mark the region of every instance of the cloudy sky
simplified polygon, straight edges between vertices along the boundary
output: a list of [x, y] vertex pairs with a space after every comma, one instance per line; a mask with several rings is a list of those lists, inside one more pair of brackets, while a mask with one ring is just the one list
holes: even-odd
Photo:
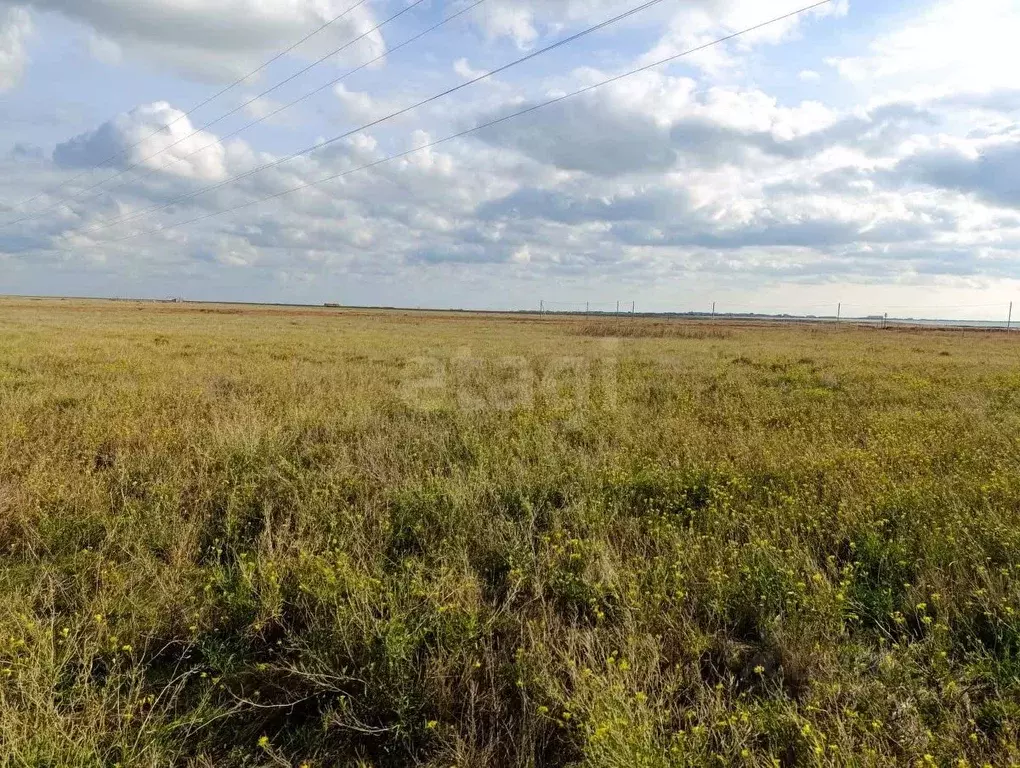
[[[1020, 45], [1020, 3], [1015, 0], [840, 0], [731, 41], [446, 143], [363, 170], [354, 170], [795, 10], [809, 0], [665, 0], [609, 27], [363, 131], [374, 121], [635, 7], [639, 0], [481, 0], [321, 0], [0, 0], [0, 293], [116, 296], [481, 308], [529, 308], [545, 302], [633, 302], [645, 310], [743, 310], [827, 313], [842, 301], [845, 314], [1002, 318], [1011, 299], [1020, 302]], [[286, 162], [277, 161], [337, 135], [345, 138]], [[280, 53], [346, 10], [344, 16], [285, 55]], [[459, 11], [457, 18], [405, 45], [420, 33]]]

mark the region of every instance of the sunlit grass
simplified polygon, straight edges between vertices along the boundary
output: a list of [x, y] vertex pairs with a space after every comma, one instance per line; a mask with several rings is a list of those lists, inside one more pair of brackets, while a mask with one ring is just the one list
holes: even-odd
[[0, 303], [0, 763], [13, 766], [322, 765], [546, 766], [1008, 765], [1020, 762], [1020, 339], [1002, 333], [811, 326], [699, 325], [673, 321], [356, 312], [9, 299]]

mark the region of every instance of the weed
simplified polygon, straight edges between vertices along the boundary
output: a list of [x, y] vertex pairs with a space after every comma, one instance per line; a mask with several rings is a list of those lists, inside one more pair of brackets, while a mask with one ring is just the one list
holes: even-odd
[[[0, 307], [0, 766], [98, 766], [764, 766], [1007, 765], [1020, 763], [1020, 442], [1020, 367], [1007, 334], [894, 331], [814, 325], [748, 325], [634, 318], [519, 317], [6, 299]], [[485, 394], [505, 389], [508, 359], [527, 371], [556, 371], [560, 355], [593, 377], [586, 399], [544, 390], [510, 408], [463, 407], [463, 392], [440, 392], [434, 408], [414, 408], [401, 394], [409, 359], [455, 360], [465, 346], [491, 356], [470, 367], [470, 386]]]

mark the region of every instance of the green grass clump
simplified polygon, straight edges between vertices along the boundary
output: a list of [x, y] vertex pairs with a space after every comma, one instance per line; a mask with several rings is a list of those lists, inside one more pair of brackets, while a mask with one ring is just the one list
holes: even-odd
[[631, 318], [599, 320], [30, 300], [0, 302], [0, 766], [50, 766], [975, 766], [1020, 764], [1020, 359], [1013, 337], [1001, 333], [810, 326], [699, 325]]

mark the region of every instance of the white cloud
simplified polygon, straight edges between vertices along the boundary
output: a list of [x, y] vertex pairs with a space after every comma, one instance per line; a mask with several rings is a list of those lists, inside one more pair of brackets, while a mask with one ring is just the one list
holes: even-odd
[[492, 37], [510, 37], [522, 48], [531, 45], [539, 34], [535, 27], [533, 9], [521, 5], [516, 7], [510, 3], [490, 3], [484, 9], [478, 13], [485, 31]]
[[[384, 300], [434, 303], [500, 296], [513, 279], [631, 286], [638, 299], [664, 285], [722, 286], [751, 295], [779, 283], [819, 294], [831, 283], [914, 286], [920, 296], [932, 286], [973, 285], [1020, 277], [1015, 258], [1020, 242], [1020, 126], [1011, 110], [1020, 102], [1017, 92], [949, 93], [937, 99], [863, 97], [854, 102], [788, 101], [769, 90], [768, 57], [755, 55], [760, 78], [715, 80], [705, 67], [690, 78], [651, 71], [449, 143], [232, 213], [176, 227], [172, 225], [316, 181], [526, 106], [522, 95], [575, 89], [607, 76], [593, 67], [542, 80], [516, 79], [414, 112], [412, 118], [344, 141], [130, 223], [93, 231], [83, 229], [270, 162], [275, 156], [238, 143], [224, 146], [209, 133], [170, 150], [179, 159], [207, 142], [215, 148], [95, 198], [82, 200], [0, 236], [4, 265], [86, 264], [116, 277], [119, 269], [228, 288], [244, 298], [314, 296], [315, 285], [377, 284]], [[27, 149], [0, 157], [0, 200], [20, 199], [141, 140], [181, 112], [159, 101], [137, 108], [57, 147], [56, 164]], [[496, 1], [492, 7], [509, 13], [501, 22], [519, 44], [528, 45], [555, 26], [612, 14], [616, 3], [552, 0], [548, 3]], [[388, 90], [336, 88], [334, 94], [346, 117], [359, 124], [416, 100], [405, 92], [420, 80], [397, 75]], [[689, 25], [680, 32], [697, 36], [755, 21], [778, 10], [730, 0], [706, 0], [685, 8]], [[455, 76], [470, 77], [483, 52], [459, 50], [420, 74], [431, 92]], [[184, 119], [127, 154], [135, 162], [192, 131]], [[783, 51], [779, 82], [818, 79], [809, 62]], [[732, 46], [718, 65], [739, 69], [748, 46]], [[753, 42], [794, 41], [801, 28], [794, 24]], [[670, 39], [651, 39], [646, 28], [644, 49], [632, 45], [633, 57]], [[276, 144], [281, 154], [312, 139]], [[134, 231], [147, 234], [120, 244], [116, 238]], [[690, 22], [699, 7], [709, 27]], [[884, 23], [883, 39], [901, 34]], [[827, 99], [829, 89], [812, 89], [812, 95]]]
[[[529, 132], [518, 125], [513, 134], [428, 151], [248, 210], [242, 218], [224, 217], [140, 239], [156, 252], [192, 253], [198, 263], [291, 270], [305, 261], [367, 273], [379, 270], [393, 274], [424, 264], [525, 264], [539, 270], [625, 269], [648, 279], [675, 270], [677, 258], [690, 268], [748, 280], [775, 277], [818, 279], [824, 274], [885, 275], [894, 268], [939, 272], [977, 269], [958, 254], [985, 234], [960, 222], [973, 219], [987, 226], [991, 212], [965, 199], [973, 172], [954, 187], [925, 178], [932, 191], [899, 190], [892, 183], [912, 167], [888, 153], [898, 144], [883, 137], [893, 128], [909, 136], [919, 113], [894, 105], [867, 114], [837, 113], [810, 102], [788, 108], [761, 92], [717, 88], [698, 94], [687, 80], [649, 74], [598, 98], [578, 101], [577, 111], [551, 112]], [[109, 236], [147, 230], [161, 219], [169, 223], [280, 191], [380, 158], [386, 151], [368, 136], [360, 136], [188, 202], [179, 210], [70, 240], [82, 254], [119, 252]], [[57, 157], [90, 163], [112, 146], [121, 146], [180, 112], [162, 103], [133, 111], [60, 149]], [[133, 198], [164, 194], [154, 181], [148, 192], [131, 189], [78, 211], [73, 219], [38, 225], [54, 235], [138, 206]], [[213, 165], [193, 177], [217, 178], [247, 170], [254, 159], [238, 152], [220, 151]], [[607, 144], [613, 125], [628, 127], [618, 144]], [[514, 161], [508, 142], [527, 155], [530, 167]], [[931, 146], [917, 140], [907, 151], [921, 157]], [[429, 134], [412, 135], [407, 146], [426, 144]], [[933, 174], [931, 162], [913, 169]]]
[[334, 93], [346, 117], [352, 120], [360, 122], [367, 122], [382, 117], [385, 113], [382, 107], [378, 105], [376, 100], [366, 92], [350, 90], [344, 84], [338, 84], [334, 89]]
[[[105, 41], [98, 51], [109, 53], [110, 44], [119, 46], [127, 55], [159, 65], [172, 67], [191, 76], [220, 81], [234, 79], [253, 69], [274, 53], [289, 46], [349, 7], [349, 0], [219, 0], [215, 2], [197, 2], [193, 0], [18, 0], [23, 6], [43, 12], [54, 12], [87, 25], [98, 38]], [[296, 55], [316, 57], [371, 29], [376, 22], [367, 2], [301, 47]], [[355, 59], [384, 52], [382, 36], [376, 31], [349, 52]]]
[[[259, 255], [258, 250], [246, 238], [233, 236], [221, 236], [215, 238], [211, 249], [205, 257], [220, 264], [231, 267], [250, 267], [257, 263]], [[204, 254], [199, 254], [200, 259]]]
[[816, 83], [821, 80], [821, 76], [817, 71], [811, 70], [802, 70], [798, 75], [799, 80], [806, 83]]
[[[677, 7], [666, 3], [634, 15], [623, 25], [649, 25], [657, 29], [666, 28], [658, 44], [641, 59], [645, 62], [657, 60], [705, 43], [720, 36], [760, 23], [793, 10], [788, 0], [692, 0]], [[475, 19], [490, 37], [509, 37], [522, 48], [531, 47], [540, 36], [555, 32], [564, 26], [596, 23], [624, 11], [615, 0], [491, 0], [475, 11]], [[834, 0], [829, 4], [746, 35], [729, 48], [717, 47], [690, 57], [689, 61], [709, 71], [715, 72], [734, 66], [736, 59], [731, 51], [744, 51], [756, 45], [780, 43], [792, 37], [806, 19], [845, 14], [848, 8], [848, 0]]]
[[294, 113], [287, 112], [283, 103], [267, 96], [254, 98], [254, 94], [245, 93], [238, 98], [243, 105], [243, 112], [251, 118], [262, 121], [273, 115], [272, 123], [282, 125], [295, 124]]
[[203, 180], [219, 180], [227, 175], [226, 161], [228, 151], [213, 134], [201, 131], [189, 137], [194, 130], [192, 123], [181, 110], [175, 109], [165, 102], [156, 102], [120, 115], [96, 129], [76, 137], [57, 146], [53, 158], [61, 165], [72, 167], [90, 167], [105, 163], [110, 157], [119, 157], [120, 165], [139, 164], [144, 168], [160, 170], [170, 175]]
[[[606, 176], [718, 166], [728, 164], [757, 169], [759, 157], [794, 158], [813, 153], [839, 139], [826, 133], [839, 130], [855, 132], [853, 139], [863, 141], [868, 132], [892, 120], [871, 123], [869, 116], [841, 116], [818, 102], [805, 102], [795, 106], [780, 106], [774, 98], [759, 90], [714, 87], [697, 91], [695, 80], [647, 72], [546, 109], [543, 118], [515, 124], [505, 123], [482, 133], [486, 140], [499, 145], [515, 147], [534, 159], [566, 168]], [[509, 105], [493, 112], [503, 115], [513, 109]], [[906, 118], [898, 113], [892, 119]]]
[[[657, 45], [642, 57], [643, 64], [657, 61], [704, 45], [726, 35], [757, 25], [795, 10], [787, 0], [700, 0], [684, 5], [683, 9], [673, 15], [666, 32]], [[742, 54], [757, 46], [777, 44], [787, 42], [798, 34], [802, 26], [810, 20], [830, 16], [844, 16], [848, 11], [848, 0], [836, 0], [812, 10], [771, 24], [742, 36], [730, 43], [715, 46], [692, 54], [685, 59], [686, 63], [699, 67], [711, 76], [719, 77], [740, 64]]]
[[961, 91], [986, 91], [1015, 86], [1015, 73], [1020, 67], [1020, 47], [1015, 43], [1020, 36], [1020, 15], [1014, 0], [986, 0], [976, 3], [965, 0], [942, 0], [916, 11], [873, 40], [865, 55], [833, 58], [828, 61], [847, 79], [868, 89], [931, 96]]
[[472, 68], [466, 58], [460, 58], [455, 61], [453, 67], [455, 73], [466, 80], [473, 80], [485, 74], [487, 70], [476, 69]]
[[27, 59], [25, 44], [26, 39], [32, 30], [32, 22], [26, 10], [19, 7], [6, 7], [0, 4], [0, 92], [9, 90], [20, 82]]

